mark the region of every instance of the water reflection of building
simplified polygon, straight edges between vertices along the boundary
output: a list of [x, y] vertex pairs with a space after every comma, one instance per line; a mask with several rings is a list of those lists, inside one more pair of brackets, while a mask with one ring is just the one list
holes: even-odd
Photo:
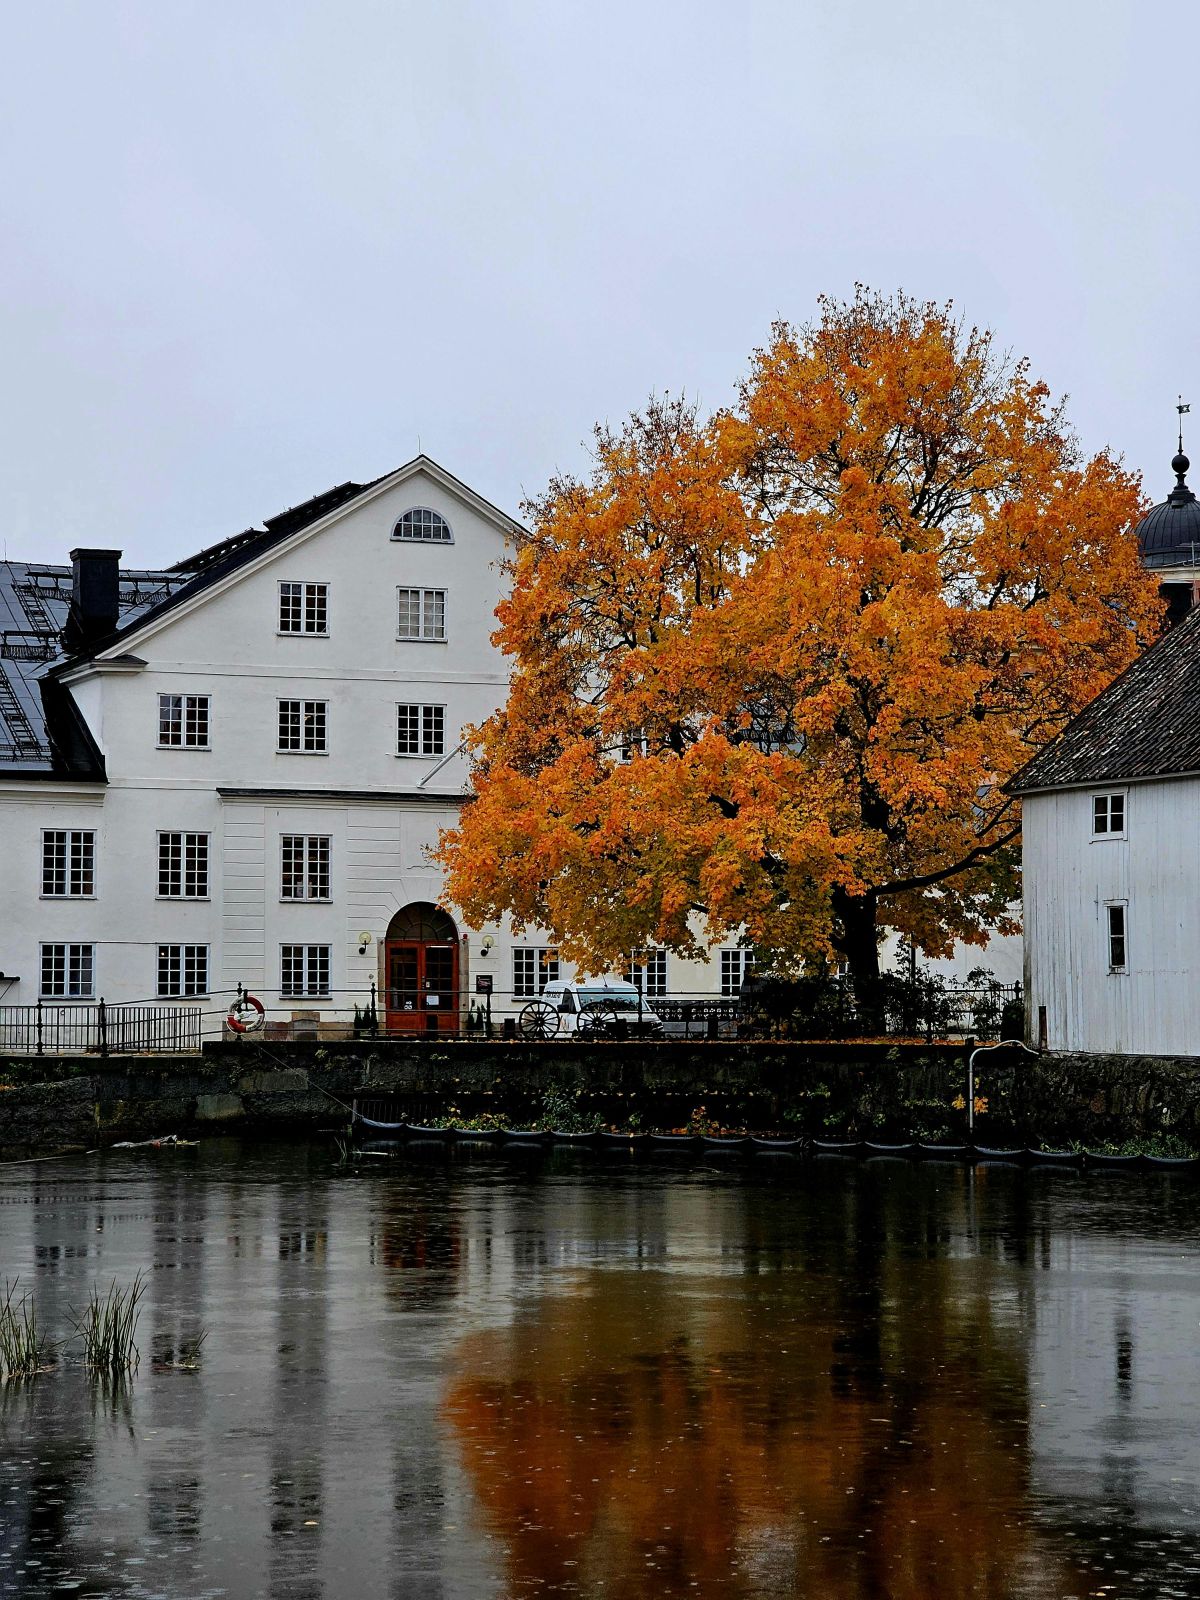
[[1200, 1259], [1189, 1218], [1194, 1196], [1167, 1191], [1156, 1238], [1108, 1229], [1084, 1213], [1076, 1227], [1052, 1229], [1047, 1267], [1036, 1275], [1029, 1352], [1031, 1480], [1034, 1493], [1083, 1536], [1102, 1541], [1108, 1568], [1145, 1569], [1150, 1550], [1165, 1588], [1182, 1579], [1181, 1594], [1194, 1585], [1200, 1546], [1196, 1533], [1197, 1488], [1200, 1484], [1200, 1438], [1195, 1425], [1195, 1399], [1200, 1390], [1200, 1357], [1195, 1286]]
[[[38, 1204], [0, 1207], [0, 1255], [14, 1269], [43, 1272], [47, 1314], [93, 1280], [153, 1265], [140, 1372], [123, 1391], [93, 1391], [78, 1370], [27, 1391], [1, 1390], [4, 1545], [20, 1560], [44, 1560], [45, 1585], [71, 1571], [101, 1592], [392, 1597], [497, 1597], [520, 1592], [761, 1596], [1077, 1599], [1128, 1569], [1147, 1592], [1190, 1591], [1163, 1558], [1188, 1560], [1200, 1452], [1185, 1431], [1196, 1383], [1193, 1191], [1148, 1179], [838, 1162], [681, 1170], [655, 1164], [593, 1165], [573, 1155], [522, 1165], [483, 1154], [472, 1160], [403, 1161], [358, 1181], [296, 1166], [290, 1176], [213, 1160], [207, 1180], [189, 1178], [179, 1157], [41, 1185]], [[199, 1374], [154, 1370], [147, 1357], [191, 1330], [197, 1318], [213, 1330]]]

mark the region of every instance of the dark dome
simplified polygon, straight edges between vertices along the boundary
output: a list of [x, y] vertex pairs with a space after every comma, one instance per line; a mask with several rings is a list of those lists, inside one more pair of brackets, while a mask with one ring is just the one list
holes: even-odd
[[1200, 503], [1185, 481], [1190, 462], [1181, 449], [1172, 461], [1172, 468], [1176, 475], [1176, 484], [1166, 500], [1152, 509], [1136, 529], [1143, 563], [1149, 568], [1192, 567], [1200, 564]]

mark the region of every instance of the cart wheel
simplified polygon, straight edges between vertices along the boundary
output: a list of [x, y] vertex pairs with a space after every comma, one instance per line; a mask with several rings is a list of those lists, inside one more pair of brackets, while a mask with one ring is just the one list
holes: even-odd
[[549, 1039], [557, 1034], [559, 1027], [559, 1014], [555, 1007], [543, 1000], [539, 999], [530, 1002], [519, 1012], [518, 1025], [522, 1037], [529, 1039]]
[[577, 1033], [590, 1038], [600, 1038], [609, 1036], [616, 1031], [618, 1019], [616, 1011], [604, 1001], [593, 1001], [584, 1005], [581, 1009], [577, 1026]]

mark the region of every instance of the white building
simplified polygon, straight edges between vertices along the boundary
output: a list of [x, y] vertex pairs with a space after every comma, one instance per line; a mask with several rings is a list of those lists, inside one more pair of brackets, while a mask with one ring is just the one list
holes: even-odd
[[[54, 1006], [60, 1028], [81, 1001], [201, 1004], [212, 1035], [242, 984], [282, 1023], [301, 1011], [344, 1026], [377, 995], [389, 1028], [458, 1031], [476, 1000], [477, 979], [491, 977], [493, 1015], [516, 1011], [552, 977], [569, 975], [546, 936], [514, 938], [505, 926], [472, 930], [439, 906], [443, 879], [427, 855], [442, 828], [455, 822], [468, 780], [461, 730], [484, 719], [506, 698], [506, 662], [490, 640], [515, 523], [425, 456], [370, 484], [344, 484], [163, 571], [121, 571], [119, 551], [76, 549], [70, 567], [0, 562], [0, 1007]], [[649, 996], [736, 995], [751, 958], [733, 939], [699, 963], [656, 950], [638, 953], [634, 969]], [[948, 969], [966, 972], [983, 954], [966, 950]]]
[[1200, 610], [1190, 609], [1200, 574], [1200, 505], [1184, 480], [1189, 463], [1181, 448], [1172, 463], [1177, 482], [1166, 502], [1152, 509], [1137, 531], [1144, 563], [1162, 575], [1169, 620], [1183, 619], [1142, 655], [1016, 776], [1011, 789], [1022, 798], [1025, 978], [1030, 1041], [1055, 1050], [1200, 1056], [1200, 718]]
[[[459, 810], [468, 776], [460, 730], [487, 717], [505, 698], [506, 665], [490, 639], [514, 522], [424, 456], [372, 484], [345, 484], [162, 572], [119, 571], [119, 551], [75, 550], [71, 568], [0, 563], [0, 1004], [200, 1000], [212, 1032], [241, 983], [281, 1019], [300, 1009], [348, 1020], [376, 986], [390, 1026], [440, 1032], [459, 1029], [479, 975], [492, 976], [496, 1009], [513, 1009], [558, 971], [548, 938], [514, 940], [502, 926], [471, 932], [438, 906], [443, 882], [426, 853]], [[642, 972], [651, 991], [737, 992], [747, 956], [732, 945], [704, 965], [650, 952]]]

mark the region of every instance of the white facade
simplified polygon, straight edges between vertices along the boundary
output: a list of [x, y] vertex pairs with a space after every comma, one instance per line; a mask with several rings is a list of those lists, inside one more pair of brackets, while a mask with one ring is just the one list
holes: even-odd
[[[441, 900], [442, 876], [427, 856], [441, 829], [455, 822], [469, 773], [460, 748], [463, 728], [486, 718], [506, 698], [506, 662], [491, 641], [506, 552], [516, 526], [425, 457], [419, 459], [130, 630], [63, 678], [104, 760], [106, 782], [0, 777], [0, 1006], [105, 998], [110, 1004], [171, 999], [204, 1007], [206, 1034], [214, 1035], [240, 984], [262, 1000], [271, 1019], [287, 1020], [299, 1009], [344, 1022], [389, 987], [385, 941], [396, 913]], [[494, 1015], [517, 1009], [554, 971], [543, 963], [551, 941], [532, 933], [515, 941], [504, 926], [471, 931], [456, 918], [454, 1011], [475, 1002], [475, 978], [492, 977]], [[645, 988], [676, 995], [736, 993], [747, 959], [732, 940], [704, 963], [659, 953]], [[410, 512], [444, 519], [438, 540], [395, 537]], [[297, 850], [305, 894], [316, 870], [321, 897], [295, 899]], [[59, 848], [62, 880], [46, 882], [47, 861]], [[964, 951], [953, 967], [964, 974], [985, 952]], [[283, 704], [298, 748], [284, 750]], [[418, 752], [399, 754], [401, 707], [406, 740]]]
[[[430, 463], [418, 462], [182, 603], [66, 679], [105, 760], [107, 784], [0, 781], [4, 848], [0, 856], [0, 967], [8, 977], [0, 1003], [31, 1004], [42, 990], [42, 946], [59, 942], [93, 946], [92, 995], [113, 1001], [158, 999], [160, 945], [208, 947], [207, 995], [227, 997], [242, 983], [274, 1010], [297, 1003], [282, 992], [280, 951], [286, 943], [329, 947], [328, 1007], [366, 1004], [389, 918], [406, 903], [437, 901], [442, 879], [425, 855], [441, 827], [453, 823], [468, 774], [459, 747], [463, 726], [486, 718], [505, 697], [505, 667], [490, 641], [509, 525]], [[95, 831], [94, 883], [85, 897], [42, 894], [43, 836], [47, 829]], [[283, 898], [283, 836], [328, 839], [329, 899], [300, 902]], [[202, 835], [207, 841], [207, 891], [193, 898], [160, 893], [160, 834]], [[207, 699], [208, 740], [199, 747], [164, 747], [159, 740], [160, 696]], [[327, 632], [280, 632], [282, 583], [325, 585]], [[398, 638], [402, 589], [445, 595], [444, 638]], [[397, 754], [400, 704], [443, 708], [438, 755]], [[281, 701], [325, 707], [323, 750], [280, 750]], [[420, 543], [392, 537], [401, 516], [417, 506], [438, 511], [452, 530], [452, 543]]]
[[[459, 748], [464, 726], [484, 720], [506, 697], [505, 661], [491, 641], [512, 524], [423, 457], [134, 631], [64, 678], [104, 759], [107, 782], [61, 782], [0, 777], [0, 905], [0, 1006], [104, 998], [110, 1003], [164, 1000], [162, 968], [205, 952], [200, 993], [177, 996], [206, 1010], [205, 1032], [215, 1033], [239, 983], [264, 1001], [269, 1017], [286, 1019], [298, 1009], [346, 1019], [386, 987], [385, 937], [397, 911], [440, 901], [443, 878], [427, 856], [441, 829], [455, 822], [469, 773]], [[458, 1005], [473, 1002], [476, 976], [492, 976], [494, 1013], [513, 1009], [544, 981], [548, 936], [514, 939], [504, 926], [472, 931], [456, 923]], [[329, 897], [298, 901], [285, 895], [284, 841], [320, 840]], [[89, 838], [88, 882], [43, 893], [48, 834], [63, 835], [65, 852]], [[665, 958], [671, 992], [721, 993], [722, 962], [718, 951], [708, 964]], [[195, 746], [160, 742], [163, 696], [179, 709], [204, 706], [208, 728]], [[299, 702], [301, 725], [324, 708], [320, 750], [281, 750], [281, 702]], [[303, 603], [321, 585], [324, 631], [281, 632], [282, 584]], [[284, 950], [291, 947], [326, 951], [312, 994], [285, 987]], [[444, 518], [451, 542], [424, 542], [393, 537], [405, 513], [420, 509]], [[46, 951], [57, 947], [68, 964], [87, 949], [87, 969], [47, 986]], [[400, 707], [409, 707], [405, 733], [422, 753], [398, 754]], [[160, 881], [164, 848], [180, 857], [177, 883]], [[436, 728], [426, 725], [427, 708], [438, 708]]]
[[[1110, 783], [1024, 796], [1023, 811], [1026, 982], [1031, 1041], [1059, 1050], [1200, 1056], [1200, 777], [1129, 783]], [[1121, 827], [1097, 829], [1097, 800], [1105, 822], [1117, 797]]]

